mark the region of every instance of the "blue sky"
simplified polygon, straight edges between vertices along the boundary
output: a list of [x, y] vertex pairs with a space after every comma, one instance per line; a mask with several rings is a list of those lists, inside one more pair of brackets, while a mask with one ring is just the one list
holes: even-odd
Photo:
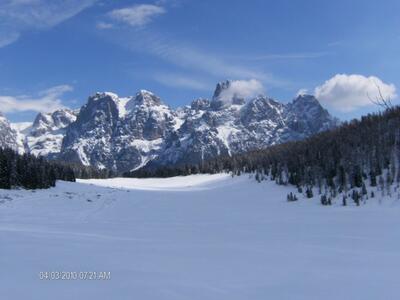
[[140, 89], [151, 90], [161, 97], [165, 103], [173, 107], [184, 105], [198, 97], [210, 97], [218, 81], [228, 79], [239, 80], [250, 94], [262, 92], [283, 102], [292, 100], [300, 90], [319, 96], [322, 104], [338, 117], [348, 119], [376, 109], [367, 97], [376, 98], [378, 86], [384, 95], [397, 103], [396, 87], [400, 87], [398, 53], [400, 53], [400, 1], [336, 1], [310, 0], [306, 1], [284, 0], [278, 1], [256, 0], [245, 1], [209, 0], [120, 1], [104, 0], [1, 0], [0, 5], [0, 109], [13, 121], [31, 120], [38, 111], [54, 109], [61, 106], [76, 108], [85, 103], [89, 95], [97, 91], [112, 91], [122, 96], [133, 95]]

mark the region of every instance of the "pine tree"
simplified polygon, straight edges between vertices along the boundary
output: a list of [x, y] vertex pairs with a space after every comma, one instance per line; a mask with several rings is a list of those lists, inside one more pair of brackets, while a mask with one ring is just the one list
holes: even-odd
[[368, 192], [367, 191], [365, 183], [363, 181], [362, 186], [362, 195], [367, 195]]
[[306, 197], [309, 198], [313, 198], [313, 191], [311, 187], [307, 187], [306, 192]]
[[327, 196], [325, 195], [321, 195], [320, 200], [321, 204], [325, 206], [326, 205], [328, 205]]
[[360, 196], [358, 192], [359, 191], [353, 190], [352, 197], [353, 200], [358, 207], [360, 204]]
[[345, 206], [347, 206], [347, 200], [345, 195], [343, 195], [342, 201], [342, 205]]

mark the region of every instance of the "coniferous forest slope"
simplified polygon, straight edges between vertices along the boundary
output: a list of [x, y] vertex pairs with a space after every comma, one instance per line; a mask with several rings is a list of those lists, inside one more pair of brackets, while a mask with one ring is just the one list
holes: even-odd
[[76, 178], [104, 178], [109, 176], [111, 174], [106, 170], [100, 170], [90, 167], [58, 161], [49, 161], [42, 157], [37, 157], [30, 154], [19, 154], [13, 150], [8, 148], [4, 149], [0, 148], [0, 189], [9, 189], [22, 187], [28, 189], [36, 189], [54, 187], [57, 179], [58, 180], [70, 181], [75, 182]]
[[21, 155], [10, 149], [0, 149], [0, 189], [8, 189], [20, 187], [31, 189], [55, 187], [56, 180], [75, 181], [75, 175], [72, 168], [65, 165], [48, 162], [44, 158], [38, 157], [28, 154]]
[[[368, 193], [368, 186], [377, 186], [391, 194], [391, 187], [395, 184], [395, 190], [400, 183], [399, 163], [400, 159], [400, 107], [394, 107], [383, 112], [365, 116], [360, 119], [344, 123], [338, 128], [320, 133], [304, 140], [285, 143], [258, 150], [231, 156], [221, 156], [197, 165], [188, 165], [150, 170], [143, 169], [126, 175], [134, 177], [147, 177], [151, 176], [164, 177], [197, 173], [208, 173], [231, 172], [235, 175], [239, 175], [243, 173], [255, 173], [255, 178], [259, 181], [270, 179], [275, 181], [279, 184], [291, 184], [298, 187], [299, 192], [304, 192], [308, 197], [312, 197], [317, 190], [322, 196], [320, 201], [324, 204], [330, 204], [330, 198], [352, 189], [352, 197], [357, 204], [361, 198]], [[296, 200], [293, 195], [289, 195], [288, 200]], [[343, 199], [344, 206], [347, 199]]]

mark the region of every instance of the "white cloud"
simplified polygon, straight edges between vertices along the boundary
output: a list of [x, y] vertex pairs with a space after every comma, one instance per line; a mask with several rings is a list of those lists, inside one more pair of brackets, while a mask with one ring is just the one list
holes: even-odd
[[373, 105], [370, 98], [375, 99], [379, 96], [379, 90], [381, 91], [382, 95], [385, 99], [392, 99], [397, 97], [396, 92], [396, 87], [392, 84], [385, 83], [379, 78], [374, 76], [366, 77], [362, 75], [352, 74], [353, 75], [341, 74], [337, 74], [322, 85], [315, 88], [315, 96], [323, 103], [339, 111], [345, 112], [349, 112], [359, 108]]
[[26, 111], [47, 112], [51, 112], [64, 107], [61, 98], [65, 93], [73, 90], [72, 86], [66, 85], [59, 85], [39, 92], [38, 97], [32, 97], [24, 95], [18, 96], [4, 96], [0, 95], [0, 107], [2, 112], [7, 113]]
[[41, 30], [53, 27], [76, 15], [86, 8], [94, 4], [97, 0], [41, 0], [13, 0], [9, 1], [0, 1], [0, 47], [3, 47], [17, 41], [22, 32], [33, 30]]
[[231, 101], [234, 97], [241, 98], [251, 98], [264, 93], [264, 88], [261, 82], [255, 79], [249, 80], [239, 80], [231, 81], [230, 85], [227, 89], [223, 90], [219, 96], [219, 99], [223, 101]]
[[303, 88], [301, 89], [296, 93], [296, 97], [308, 94], [309, 93], [308, 89]]
[[110, 12], [110, 16], [114, 19], [118, 21], [126, 23], [134, 27], [140, 27], [145, 25], [151, 22], [155, 17], [166, 13], [166, 9], [161, 6], [149, 4], [140, 4], [120, 9], [116, 9]]

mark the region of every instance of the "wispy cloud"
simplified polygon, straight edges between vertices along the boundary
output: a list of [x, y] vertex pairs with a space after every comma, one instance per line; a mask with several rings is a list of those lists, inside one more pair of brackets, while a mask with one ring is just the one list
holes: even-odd
[[[211, 76], [220, 80], [228, 78], [251, 79], [256, 79], [264, 83], [269, 86], [287, 86], [289, 82], [276, 77], [269, 73], [258, 69], [239, 64], [235, 61], [204, 50], [183, 44], [165, 35], [161, 36], [146, 30], [124, 33], [117, 42], [122, 46], [127, 47], [133, 51], [143, 52], [152, 55], [172, 64], [176, 67], [189, 71], [193, 74], [198, 74]], [[140, 39], [140, 43], [136, 42]]]
[[132, 6], [114, 10], [109, 13], [109, 16], [113, 19], [120, 22], [126, 23], [133, 27], [140, 27], [145, 25], [149, 23], [156, 17], [165, 13], [166, 13], [166, 9], [163, 6], [150, 4], [139, 4]]
[[306, 59], [310, 59], [323, 57], [332, 54], [329, 52], [306, 52], [302, 53], [290, 53], [272, 54], [254, 55], [238, 56], [234, 56], [235, 58], [245, 60], [253, 61], [272, 60], [287, 60]]
[[41, 30], [53, 27], [73, 17], [86, 8], [94, 4], [98, 0], [11, 0], [9, 1], [0, 1], [0, 47], [3, 47], [16, 41], [23, 32], [30, 30]]
[[9, 32], [1, 33], [0, 31], [0, 48], [4, 47], [17, 41], [20, 36], [19, 32], [15, 32], [11, 31], [13, 32]]
[[189, 76], [181, 74], [173, 73], [157, 73], [152, 76], [154, 80], [166, 86], [178, 88], [182, 88], [196, 90], [207, 91], [211, 89], [211, 85], [201, 79], [193, 78]]
[[[170, 78], [164, 74], [157, 74], [153, 76], [155, 80], [165, 85], [182, 87], [200, 90], [206, 90], [205, 81], [200, 82], [197, 78], [213, 78], [213, 80], [221, 80], [229, 78], [235, 78], [248, 80], [255, 79], [262, 82], [268, 86], [289, 86], [288, 82], [276, 77], [269, 73], [256, 67], [249, 67], [249, 62], [242, 64], [235, 58], [225, 53], [221, 55], [183, 43], [176, 39], [165, 33], [157, 33], [144, 26], [155, 19], [155, 17], [166, 13], [166, 6], [169, 1], [156, 1], [155, 4], [142, 4], [114, 10], [106, 14], [110, 17], [113, 24], [117, 21], [125, 23], [131, 26], [115, 26], [118, 31], [114, 30], [108, 37], [121, 46], [126, 47], [133, 51], [145, 53], [161, 59], [179, 69], [181, 73], [192, 75], [187, 76], [174, 76]], [[107, 24], [96, 25], [101, 29], [108, 29], [109, 25]], [[169, 7], [173, 7], [170, 3]]]
[[97, 28], [103, 30], [114, 28], [114, 24], [106, 22], [100, 21], [101, 22], [97, 22], [96, 25]]
[[338, 41], [334, 41], [327, 44], [329, 45], [326, 46], [330, 47], [334, 47], [343, 45], [345, 42], [344, 40], [336, 40]]
[[73, 90], [72, 86], [66, 85], [60, 85], [58, 86], [52, 87], [43, 91], [39, 92], [37, 97], [28, 96], [26, 95], [14, 96], [10, 96], [0, 95], [0, 108], [2, 112], [7, 113], [19, 112], [26, 111], [47, 112], [51, 112], [64, 107], [61, 99], [64, 94]]

